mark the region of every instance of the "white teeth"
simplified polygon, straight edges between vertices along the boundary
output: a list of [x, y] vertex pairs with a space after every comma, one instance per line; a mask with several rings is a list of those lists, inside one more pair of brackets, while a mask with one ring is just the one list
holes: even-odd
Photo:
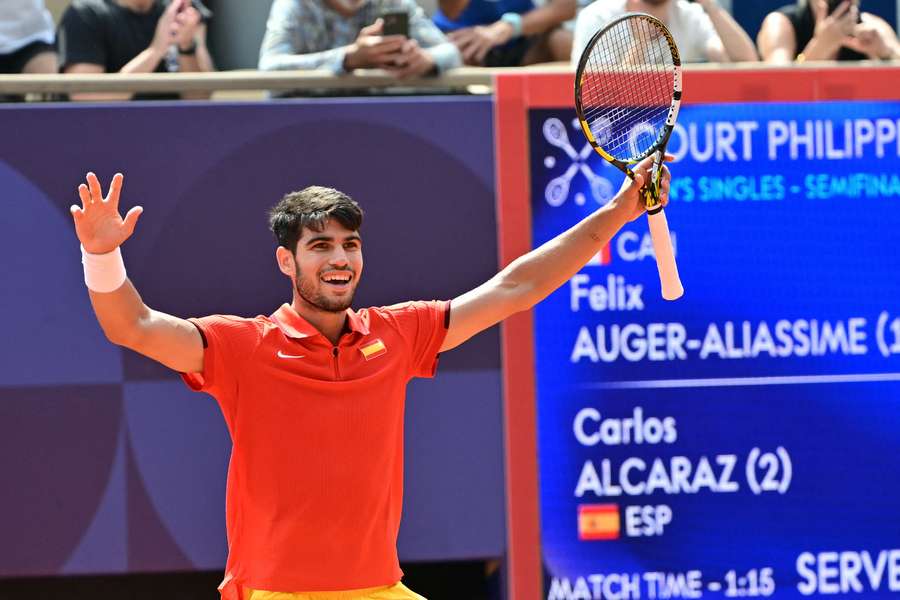
[[348, 283], [351, 278], [349, 275], [331, 275], [323, 277], [323, 280], [330, 283]]

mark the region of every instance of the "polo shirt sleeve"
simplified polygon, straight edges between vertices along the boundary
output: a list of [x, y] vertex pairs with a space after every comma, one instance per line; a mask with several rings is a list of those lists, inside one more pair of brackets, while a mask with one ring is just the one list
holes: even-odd
[[199, 330], [203, 339], [204, 351], [202, 372], [180, 374], [186, 384], [191, 390], [209, 393], [222, 403], [226, 404], [237, 395], [238, 382], [243, 368], [247, 363], [261, 340], [261, 332], [255, 320], [231, 316], [214, 315], [205, 317], [189, 319]]
[[388, 307], [388, 311], [393, 318], [406, 345], [409, 358], [409, 377], [434, 377], [437, 367], [439, 350], [445, 338], [449, 321], [450, 301], [413, 301]]
[[62, 16], [57, 33], [60, 71], [73, 64], [82, 63], [94, 64], [106, 68], [108, 59], [101, 19], [90, 7], [78, 5], [70, 5]]

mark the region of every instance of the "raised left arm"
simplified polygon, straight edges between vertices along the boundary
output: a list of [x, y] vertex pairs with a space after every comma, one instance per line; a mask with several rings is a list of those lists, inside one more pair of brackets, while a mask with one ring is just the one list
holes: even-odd
[[[491, 279], [474, 289], [452, 300], [449, 328], [440, 352], [452, 349], [475, 335], [517, 312], [528, 310], [572, 277], [598, 252], [605, 246], [625, 223], [638, 217], [645, 211], [639, 193], [652, 162], [651, 157], [641, 162], [634, 170], [635, 181], [627, 180], [614, 199], [566, 231], [534, 250], [516, 259]], [[661, 197], [663, 204], [667, 203], [670, 177], [668, 169], [664, 169], [661, 185]]]

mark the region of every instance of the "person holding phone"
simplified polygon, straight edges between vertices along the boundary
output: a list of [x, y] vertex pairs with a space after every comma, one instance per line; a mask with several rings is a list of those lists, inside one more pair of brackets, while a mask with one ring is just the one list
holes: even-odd
[[860, 11], [860, 0], [800, 0], [794, 4], [784, 6], [766, 16], [756, 40], [763, 60], [775, 64], [786, 64], [793, 61], [824, 60], [852, 61], [857, 60], [884, 60], [900, 58], [900, 43], [894, 30], [885, 20], [873, 14]]
[[[206, 45], [206, 25], [213, 14], [198, 0], [74, 0], [62, 16], [57, 34], [61, 72], [67, 74], [179, 72], [205, 72], [214, 70], [213, 62]], [[112, 93], [96, 94], [71, 94], [71, 100], [114, 100], [131, 98], [132, 94]], [[181, 98], [177, 95], [139, 94], [134, 99]]]
[[388, 9], [376, 0], [275, 0], [272, 4], [260, 53], [259, 70], [325, 69], [337, 74], [351, 72], [356, 69], [382, 69], [399, 79], [425, 76], [460, 66], [461, 60], [457, 49], [426, 16], [414, 0], [395, 0]]

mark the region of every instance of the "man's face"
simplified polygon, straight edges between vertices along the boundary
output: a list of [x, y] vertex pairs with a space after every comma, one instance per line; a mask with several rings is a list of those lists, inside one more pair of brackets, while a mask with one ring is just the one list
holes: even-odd
[[309, 306], [327, 312], [341, 312], [350, 307], [363, 267], [361, 239], [357, 232], [348, 230], [334, 220], [329, 220], [321, 233], [304, 228], [295, 253], [295, 288], [301, 299]]

